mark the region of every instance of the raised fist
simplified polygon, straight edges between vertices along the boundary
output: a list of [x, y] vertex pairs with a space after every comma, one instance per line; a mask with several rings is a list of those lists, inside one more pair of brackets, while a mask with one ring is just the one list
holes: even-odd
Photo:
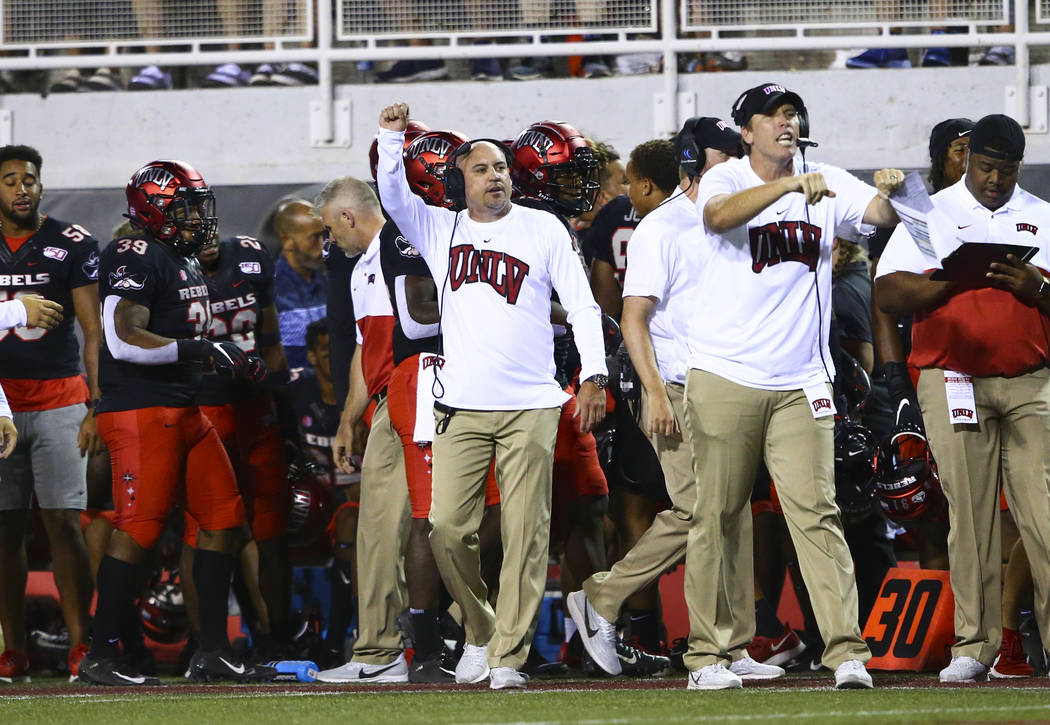
[[409, 108], [407, 103], [397, 103], [382, 109], [379, 120], [379, 126], [384, 129], [396, 132], [402, 132], [406, 130], [409, 116]]

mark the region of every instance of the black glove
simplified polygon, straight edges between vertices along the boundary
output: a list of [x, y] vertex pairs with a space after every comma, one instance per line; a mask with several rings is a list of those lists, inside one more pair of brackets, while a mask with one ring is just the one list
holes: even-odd
[[249, 365], [249, 357], [241, 348], [234, 343], [226, 341], [219, 342], [191, 339], [193, 340], [178, 340], [178, 357], [179, 361], [188, 360], [200, 360], [211, 365], [216, 372], [232, 378], [247, 378]]
[[257, 384], [262, 383], [269, 377], [267, 367], [263, 358], [257, 355], [252, 355], [248, 357], [248, 362], [245, 374], [245, 377], [252, 382]]
[[893, 405], [895, 418], [895, 429], [913, 427], [924, 433], [924, 426], [915, 391], [905, 363], [891, 362], [884, 365], [885, 376], [888, 390]]

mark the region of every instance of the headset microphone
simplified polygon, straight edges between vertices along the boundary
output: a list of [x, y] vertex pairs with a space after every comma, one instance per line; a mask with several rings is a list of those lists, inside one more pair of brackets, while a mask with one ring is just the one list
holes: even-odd
[[811, 148], [815, 148], [819, 147], [818, 142], [814, 141], [809, 138], [803, 137], [799, 137], [797, 140], [797, 145], [799, 149]]

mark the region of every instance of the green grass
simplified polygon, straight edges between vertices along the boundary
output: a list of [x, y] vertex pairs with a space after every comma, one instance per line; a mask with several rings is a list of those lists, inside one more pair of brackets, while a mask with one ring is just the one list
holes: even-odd
[[890, 683], [877, 690], [838, 692], [830, 689], [758, 688], [726, 692], [690, 692], [683, 689], [589, 690], [583, 681], [579, 690], [544, 691], [538, 682], [527, 693], [453, 692], [326, 693], [306, 687], [259, 692], [222, 686], [206, 693], [180, 692], [176, 686], [161, 695], [105, 690], [90, 695], [65, 693], [59, 687], [29, 699], [14, 699], [16, 690], [0, 691], [0, 718], [4, 725], [19, 723], [74, 723], [78, 725], [166, 725], [220, 723], [224, 725], [284, 725], [328, 723], [377, 723], [393, 725], [443, 725], [451, 723], [652, 723], [817, 723], [959, 721], [1010, 722], [1050, 719], [1050, 700], [1047, 689], [969, 687], [896, 689]]

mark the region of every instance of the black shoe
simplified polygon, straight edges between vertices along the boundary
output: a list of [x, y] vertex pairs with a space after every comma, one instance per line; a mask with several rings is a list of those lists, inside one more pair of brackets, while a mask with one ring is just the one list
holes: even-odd
[[144, 675], [151, 676], [156, 674], [156, 659], [152, 651], [143, 645], [141, 648], [136, 648], [126, 649], [123, 655], [120, 659], [121, 666]]
[[409, 668], [408, 681], [412, 683], [449, 683], [455, 681], [455, 666], [454, 653], [446, 648], [442, 648], [442, 652], [425, 660], [415, 658]]
[[652, 655], [619, 639], [616, 644], [616, 652], [622, 668], [621, 672], [624, 676], [633, 677], [663, 676], [670, 673], [672, 669], [671, 662], [668, 657]]
[[274, 680], [277, 675], [276, 668], [265, 665], [258, 665], [246, 664], [239, 660], [228, 648], [210, 652], [198, 651], [191, 658], [187, 675], [189, 679], [199, 681], [269, 682]]
[[535, 644], [530, 649], [529, 654], [525, 663], [520, 669], [520, 672], [532, 678], [549, 678], [566, 676], [568, 673], [568, 665], [562, 662], [557, 661], [553, 662], [547, 661], [539, 652]]
[[159, 686], [163, 683], [155, 677], [145, 676], [115, 660], [109, 659], [94, 658], [89, 652], [81, 661], [78, 672], [79, 682], [84, 684], [93, 685], [126, 687], [131, 686]]

